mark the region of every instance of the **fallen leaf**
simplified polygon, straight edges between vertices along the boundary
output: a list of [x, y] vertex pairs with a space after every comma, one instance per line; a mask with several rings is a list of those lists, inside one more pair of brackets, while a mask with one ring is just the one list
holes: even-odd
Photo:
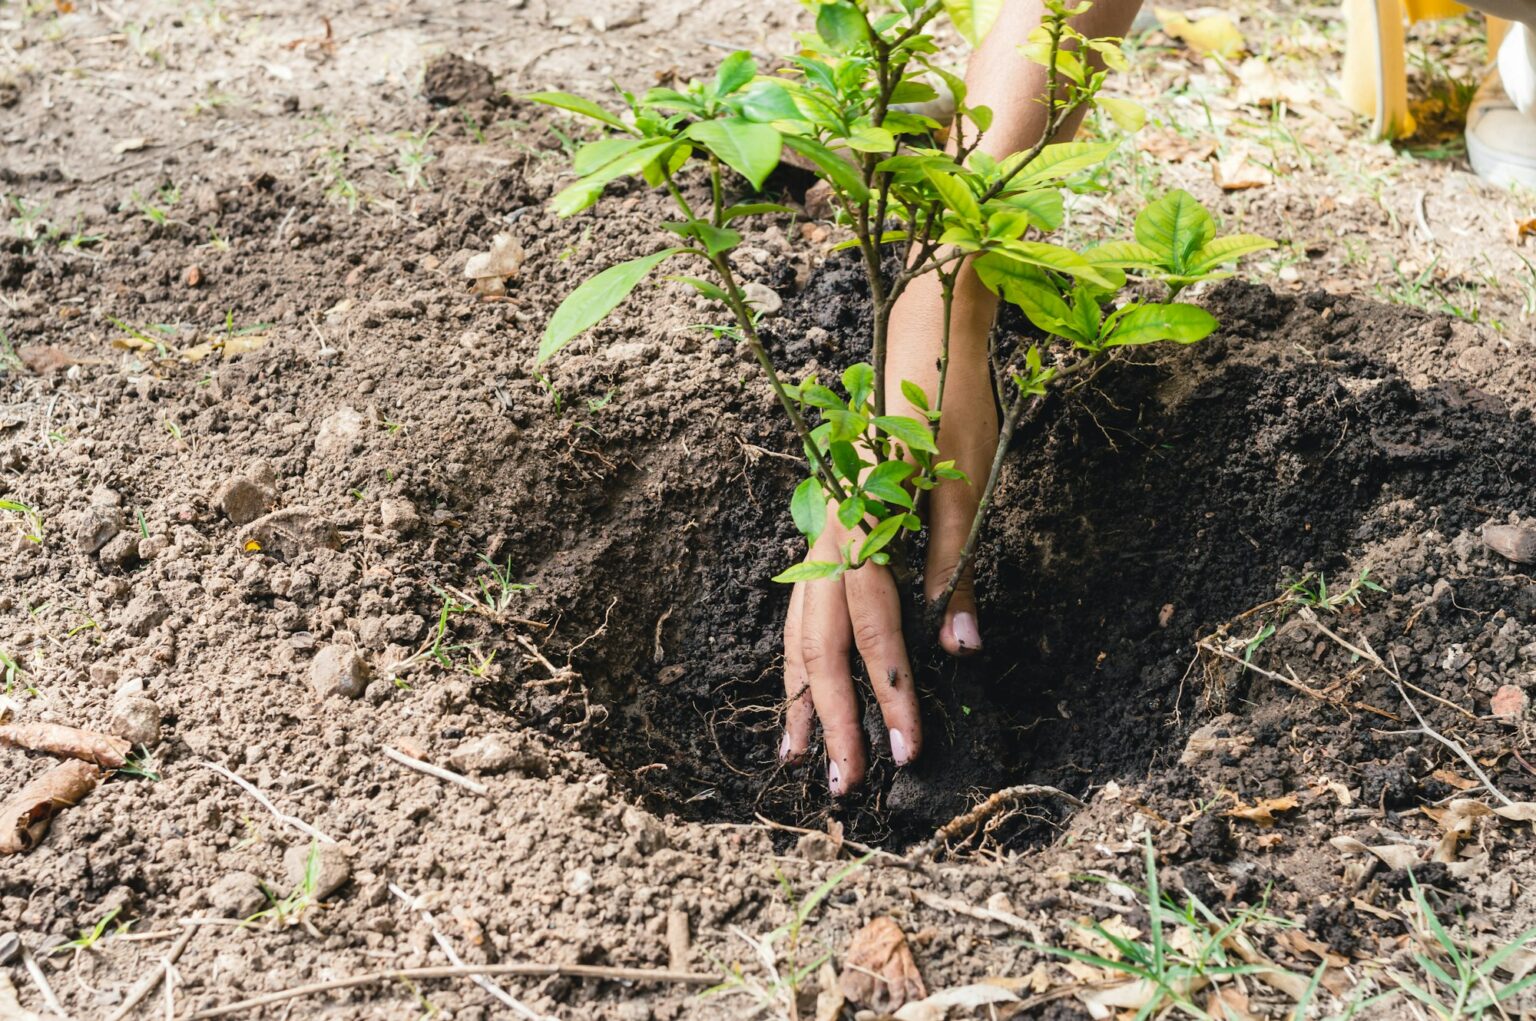
[[1517, 221], [1514, 226], [1514, 240], [1518, 245], [1526, 236], [1536, 236], [1536, 218], [1531, 218]]
[[60, 348], [49, 345], [26, 345], [17, 349], [16, 354], [27, 369], [39, 375], [48, 375], [79, 363], [78, 360]]
[[1431, 777], [1455, 789], [1463, 791], [1481, 786], [1478, 782], [1461, 777], [1447, 768], [1443, 768], [1433, 771]]
[[816, 999], [815, 1016], [816, 1021], [839, 1021], [843, 1014], [845, 1002], [845, 998], [842, 994], [835, 970], [829, 961], [824, 961], [818, 973], [819, 988]]
[[1295, 795], [1289, 794], [1274, 798], [1262, 799], [1250, 807], [1240, 803], [1225, 813], [1229, 816], [1254, 822], [1261, 827], [1267, 828], [1276, 824], [1275, 813], [1289, 811], [1298, 807], [1299, 802]]
[[986, 1016], [978, 1009], [989, 1005], [1016, 1002], [1020, 999], [1014, 994], [996, 985], [985, 983], [978, 983], [943, 990], [921, 1000], [905, 1004], [893, 1014], [896, 1021], [941, 1021], [948, 1016], [951, 1010], [960, 1009], [968, 1011], [966, 1017]]
[[1167, 9], [1154, 7], [1154, 13], [1163, 31], [1169, 36], [1184, 42], [1199, 55], [1209, 54], [1227, 58], [1234, 57], [1245, 49], [1245, 39], [1230, 17], [1221, 13], [1214, 14], [1192, 21], [1182, 13]]
[[1491, 708], [1494, 715], [1504, 719], [1517, 719], [1524, 714], [1528, 703], [1528, 698], [1523, 689], [1517, 686], [1507, 684], [1498, 688], [1491, 700]]
[[15, 747], [78, 759], [108, 768], [122, 767], [131, 751], [131, 744], [124, 739], [101, 733], [50, 723], [0, 724], [0, 742]]
[[1256, 1017], [1249, 1009], [1248, 997], [1237, 988], [1229, 986], [1215, 991], [1207, 998], [1207, 1011], [1215, 1021], [1257, 1021]]
[[1310, 104], [1316, 95], [1305, 83], [1295, 76], [1277, 74], [1267, 61], [1258, 57], [1248, 57], [1236, 68], [1235, 75], [1239, 85], [1233, 99], [1239, 104], [1253, 106], [1272, 106], [1282, 103], [1292, 108]]
[[112, 150], [114, 154], [122, 154], [130, 152], [140, 151], [145, 148], [147, 143], [145, 138], [141, 137], [133, 137], [120, 140], [112, 146]]
[[1268, 186], [1274, 182], [1274, 173], [1253, 159], [1246, 150], [1234, 150], [1213, 165], [1213, 181], [1224, 191], [1238, 191]]
[[29, 783], [0, 807], [0, 854], [18, 853], [34, 847], [44, 834], [51, 819], [62, 808], [74, 805], [99, 783], [103, 773], [95, 766], [86, 762], [71, 760], [56, 764]]
[[[1107, 960], [1118, 961], [1123, 956], [1114, 942], [1096, 929], [1092, 919], [1082, 917], [1068, 933], [1067, 940], [1080, 948]], [[1115, 915], [1097, 925], [1110, 936], [1134, 941], [1140, 938], [1142, 932], [1127, 924], [1122, 915]]]
[[1347, 958], [1331, 950], [1326, 944], [1307, 935], [1299, 929], [1283, 929], [1276, 933], [1276, 941], [1285, 945], [1295, 954], [1310, 954], [1332, 967], [1344, 968], [1350, 962]]
[[1331, 845], [1348, 853], [1365, 853], [1376, 857], [1390, 868], [1397, 869], [1411, 869], [1421, 864], [1421, 856], [1417, 849], [1409, 845], [1400, 844], [1366, 845], [1355, 837], [1339, 836], [1330, 840]]
[[857, 1005], [866, 1006], [882, 1013], [890, 1013], [908, 1002], [924, 999], [927, 993], [904, 934], [899, 925], [890, 916], [880, 916], [873, 919], [854, 935], [845, 954], [839, 985], [847, 1000]]
[[1138, 137], [1137, 148], [1161, 160], [1169, 162], [1201, 162], [1215, 154], [1217, 147], [1216, 141], [1208, 135], [1189, 137], [1173, 131], [1146, 132]]
[[1492, 809], [1493, 813], [1506, 820], [1529, 823], [1536, 823], [1536, 802], [1519, 802], [1508, 805], [1502, 805]]

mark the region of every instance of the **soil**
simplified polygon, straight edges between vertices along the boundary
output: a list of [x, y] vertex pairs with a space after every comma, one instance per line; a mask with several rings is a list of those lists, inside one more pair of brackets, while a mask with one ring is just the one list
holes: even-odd
[[[1330, 844], [1338, 836], [1414, 848], [1442, 918], [1462, 914], [1478, 942], [1513, 935], [1533, 921], [1514, 893], [1534, 880], [1527, 825], [1483, 817], [1450, 863], [1433, 861], [1443, 804], [1475, 780], [1462, 758], [1412, 728], [1415, 708], [1514, 801], [1536, 800], [1529, 708], [1498, 714], [1494, 694], [1532, 688], [1536, 606], [1530, 576], [1483, 545], [1482, 526], [1536, 518], [1536, 380], [1516, 292], [1487, 289], [1480, 322], [1367, 300], [1374, 264], [1347, 260], [1349, 235], [1197, 294], [1223, 327], [1200, 346], [1138, 354], [1051, 401], [1017, 434], [979, 564], [986, 651], [965, 662], [918, 654], [929, 738], [922, 762], [899, 773], [879, 759], [859, 797], [828, 804], [821, 763], [777, 768], [779, 630], [787, 592], [769, 581], [799, 550], [783, 507], [797, 478], [792, 439], [749, 357], [705, 328], [717, 311], [676, 283], [649, 288], [537, 377], [530, 368], [543, 323], [565, 292], [598, 267], [654, 248], [661, 196], [615, 186], [596, 215], [561, 222], [548, 211], [572, 121], [506, 95], [548, 85], [599, 94], [605, 79], [697, 73], [717, 57], [722, 3], [573, 17], [532, 0], [526, 8], [337, 17], [273, 3], [191, 12], [3, 12], [15, 67], [0, 69], [1, 186], [18, 200], [0, 259], [0, 494], [39, 511], [41, 543], [11, 514], [0, 537], [0, 649], [18, 664], [9, 694], [18, 717], [142, 734], [153, 778], [120, 774], [59, 816], [39, 848], [0, 861], [0, 920], [38, 954], [62, 1007], [76, 1017], [109, 1016], [191, 915], [239, 921], [295, 889], [313, 845], [227, 775], [326, 835], [323, 904], [200, 929], [177, 964], [174, 1003], [184, 1012], [355, 972], [446, 963], [422, 907], [465, 960], [730, 970], [766, 982], [747, 936], [765, 935], [853, 855], [841, 838], [903, 851], [993, 790], [1046, 783], [1088, 802], [1031, 799], [956, 840], [926, 869], [865, 866], [837, 884], [802, 941], [837, 956], [869, 918], [888, 913], [906, 930], [930, 990], [1006, 975], [1062, 989], [1071, 979], [1023, 941], [1070, 945], [1083, 918], [1146, 926], [1146, 914], [1104, 878], [1142, 885], [1143, 840], [1152, 840], [1165, 885], [1228, 913], [1254, 905], [1297, 926], [1255, 925], [1262, 952], [1300, 974], [1336, 954], [1336, 995], [1406, 959], [1408, 874]], [[738, 255], [739, 271], [785, 298], [768, 329], [785, 373], [835, 370], [861, 357], [862, 279], [822, 225], [762, 219]], [[739, 1017], [775, 1011], [741, 990], [701, 998], [678, 985], [554, 978], [501, 983], [538, 1013], [587, 1018]], [[391, 983], [293, 1001], [290, 1016], [483, 1018], [505, 1010], [479, 986]], [[1318, 237], [1336, 215], [1281, 185], [1249, 197], [1199, 190], [1229, 222], [1289, 238]], [[1310, 621], [1288, 587], [1323, 576], [1335, 596], [1365, 571], [1375, 587], [1314, 615], [1400, 673], [1403, 689]], [[477, 299], [461, 270], [504, 232], [527, 253], [503, 300]], [[728, 42], [783, 51], [791, 20], [767, 11], [734, 26]], [[142, 936], [48, 954], [114, 910]], [[397, 765], [386, 747], [474, 776], [485, 797]], [[48, 766], [44, 757], [6, 748], [7, 795]], [[1115, 219], [1113, 193], [1074, 204], [1074, 230]], [[0, 961], [29, 1009], [43, 1002], [19, 963]], [[769, 187], [798, 204], [809, 181], [786, 168]], [[1421, 170], [1453, 192], [1481, 187], [1438, 164]], [[1256, 985], [1251, 1009], [1279, 1016], [1291, 1001]], [[1069, 999], [1051, 999], [1023, 1016], [1081, 1017]], [[1470, 274], [1477, 236], [1445, 256]], [[1247, 672], [1229, 660], [1267, 626]]]

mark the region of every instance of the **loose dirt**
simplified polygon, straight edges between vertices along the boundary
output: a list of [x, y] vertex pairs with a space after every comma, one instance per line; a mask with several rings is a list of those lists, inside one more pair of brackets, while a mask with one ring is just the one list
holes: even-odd
[[[986, 652], [962, 664], [919, 652], [930, 742], [919, 766], [897, 773], [878, 758], [866, 793], [829, 806], [820, 765], [776, 766], [781, 588], [766, 580], [798, 554], [784, 507], [797, 476], [792, 439], [749, 357], [708, 327], [719, 313], [676, 283], [650, 287], [536, 377], [536, 337], [563, 294], [598, 267], [654, 248], [660, 196], [615, 188], [595, 216], [559, 222], [546, 209], [574, 123], [505, 94], [548, 85], [599, 94], [605, 79], [699, 73], [728, 44], [786, 48], [789, 17], [704, 4], [579, 17], [532, 2], [318, 22], [299, 7], [149, 8], [137, 22], [102, 13], [3, 12], [15, 66], [0, 73], [4, 190], [19, 199], [0, 261], [0, 494], [39, 513], [3, 515], [0, 638], [18, 718], [125, 732], [151, 747], [143, 776], [118, 775], [58, 817], [39, 848], [0, 860], [0, 919], [41, 956], [116, 909], [137, 935], [42, 957], [54, 993], [75, 1017], [109, 1016], [164, 954], [184, 917], [208, 917], [178, 961], [172, 995], [181, 1012], [361, 972], [449, 963], [420, 908], [464, 960], [725, 971], [771, 986], [748, 942], [787, 922], [795, 902], [847, 865], [843, 838], [902, 851], [994, 789], [1046, 783], [1088, 801], [1026, 800], [915, 871], [872, 862], [838, 883], [800, 940], [803, 965], [886, 913], [906, 930], [928, 989], [1035, 974], [1035, 993], [1073, 981], [1026, 942], [1070, 945], [1083, 918], [1146, 927], [1146, 913], [1102, 879], [1139, 884], [1144, 839], [1153, 840], [1165, 884], [1228, 913], [1254, 904], [1297, 927], [1256, 929], [1263, 953], [1301, 974], [1332, 953], [1342, 989], [1405, 957], [1407, 873], [1330, 844], [1335, 836], [1411, 848], [1442, 912], [1485, 940], [1529, 926], [1529, 826], [1482, 816], [1450, 863], [1432, 862], [1448, 800], [1476, 782], [1465, 762], [1423, 734], [1389, 675], [1317, 628], [1288, 587], [1324, 578], [1335, 596], [1369, 570], [1358, 599], [1311, 611], [1324, 626], [1399, 672], [1414, 706], [1514, 801], [1536, 800], [1527, 700], [1536, 653], [1536, 602], [1527, 573], [1484, 547], [1480, 527], [1536, 517], [1535, 381], [1516, 291], [1483, 295], [1503, 328], [1370, 301], [1373, 267], [1344, 260], [1354, 226], [1318, 254], [1197, 295], [1224, 325], [1201, 346], [1141, 354], [1048, 401], [1017, 436], [980, 564]], [[785, 300], [767, 325], [785, 373], [836, 370], [856, 359], [865, 295], [831, 228], [786, 217], [759, 222], [737, 262]], [[762, 1007], [753, 994], [614, 980], [512, 977], [501, 984], [537, 1012], [575, 1018], [741, 1017]], [[387, 983], [292, 1002], [293, 1017], [505, 1016], [493, 994], [466, 982]], [[1302, 188], [1224, 197], [1178, 168], [1234, 225], [1297, 239], [1333, 222]], [[527, 252], [504, 300], [477, 299], [461, 270], [504, 232]], [[485, 796], [402, 767], [386, 748], [471, 776]], [[9, 795], [51, 761], [6, 747]], [[1117, 217], [1113, 194], [1074, 206], [1075, 229]], [[1480, 186], [1438, 164], [1401, 170], [1475, 194]], [[21, 966], [0, 961], [29, 1009], [43, 1005]], [[809, 182], [785, 169], [769, 185], [795, 204]], [[1291, 1000], [1256, 985], [1251, 1009], [1280, 1014]], [[1022, 1016], [1081, 1017], [1069, 999], [1051, 999]], [[326, 892], [295, 900], [312, 857]]]

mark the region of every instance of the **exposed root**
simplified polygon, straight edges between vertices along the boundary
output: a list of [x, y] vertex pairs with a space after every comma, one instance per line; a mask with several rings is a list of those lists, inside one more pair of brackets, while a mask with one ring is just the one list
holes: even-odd
[[1030, 784], [1023, 784], [997, 791], [972, 809], [956, 817], [944, 825], [927, 841], [912, 850], [906, 857], [909, 863], [918, 864], [932, 857], [942, 846], [962, 833], [980, 824], [1015, 802], [1026, 798], [1047, 796], [1059, 799], [1076, 808], [1084, 808], [1084, 803], [1076, 797], [1051, 786]]

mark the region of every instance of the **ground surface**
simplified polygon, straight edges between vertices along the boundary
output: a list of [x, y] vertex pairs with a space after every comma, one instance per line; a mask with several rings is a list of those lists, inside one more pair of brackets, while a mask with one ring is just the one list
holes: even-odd
[[[99, 728], [159, 722], [147, 778], [118, 775], [59, 818], [40, 848], [0, 861], [0, 924], [40, 955], [116, 910], [137, 935], [43, 957], [50, 987], [76, 1017], [109, 1016], [191, 916], [240, 920], [285, 899], [301, 880], [313, 840], [241, 791], [227, 770], [341, 845], [315, 854], [345, 882], [315, 907], [289, 902], [247, 925], [204, 925], [175, 965], [177, 1011], [377, 969], [445, 963], [418, 902], [465, 960], [741, 971], [760, 993], [569, 978], [503, 980], [534, 1011], [572, 1018], [738, 1017], [781, 1008], [751, 946], [842, 865], [835, 840], [768, 829], [755, 816], [902, 850], [992, 789], [1047, 782], [1089, 801], [1081, 812], [1049, 798], [1000, 815], [941, 864], [914, 871], [872, 863], [841, 881], [801, 935], [795, 960], [812, 961], [881, 913], [905, 928], [930, 990], [999, 977], [1046, 999], [1023, 1016], [1077, 1017], [1073, 975], [1026, 944], [1081, 945], [1084, 918], [1146, 931], [1147, 913], [1110, 876], [1140, 885], [1144, 838], [1156, 846], [1164, 884], [1229, 915], [1267, 900], [1268, 919], [1246, 927], [1259, 951], [1297, 974], [1330, 963], [1321, 1003], [1415, 972], [1406, 862], [1480, 949], [1531, 924], [1529, 825], [1442, 809], [1477, 783], [1466, 761], [1419, 733], [1402, 692], [1513, 801], [1536, 799], [1526, 702], [1536, 651], [1536, 594], [1523, 570], [1484, 548], [1481, 526], [1536, 514], [1535, 278], [1514, 229], [1531, 207], [1468, 176], [1449, 124], [1482, 55], [1467, 23], [1423, 26], [1413, 42], [1423, 138], [1375, 146], [1327, 91], [1343, 31], [1330, 10], [1284, 5], [1240, 18], [1252, 57], [1222, 65], [1146, 32], [1121, 91], [1148, 102], [1153, 122], [1071, 207], [1072, 231], [1123, 230], [1143, 194], [1189, 186], [1226, 222], [1285, 242], [1251, 277], [1201, 294], [1224, 328], [1205, 345], [1113, 367], [1021, 431], [981, 564], [987, 654], [964, 665], [929, 663], [930, 754], [900, 776], [878, 763], [867, 795], [830, 809], [815, 765], [776, 770], [776, 635], [785, 593], [765, 580], [796, 554], [785, 514], [791, 444], [754, 369], [675, 284], [652, 289], [536, 380], [531, 359], [544, 319], [578, 278], [651, 247], [657, 197], [635, 189], [568, 223], [546, 212], [574, 124], [504, 95], [549, 86], [583, 92], [702, 73], [730, 46], [784, 53], [797, 12], [723, 4], [616, 5], [592, 15], [533, 0], [525, 4], [415, 4], [408, 13], [263, 4], [0, 5], [0, 180], [10, 225], [0, 245], [0, 495], [36, 509], [42, 525], [8, 513], [0, 540], [0, 648], [17, 717]], [[787, 372], [856, 358], [860, 279], [814, 227], [785, 216], [753, 232], [740, 267], [786, 300], [768, 326]], [[508, 1009], [470, 983], [396, 982], [273, 1007], [294, 1017], [502, 1017]], [[460, 271], [502, 231], [528, 252], [505, 302], [475, 301]], [[485, 798], [396, 765], [386, 747], [478, 776]], [[355, 650], [354, 698], [315, 689], [316, 666]], [[1211, 168], [1236, 154], [1274, 179], [1224, 194]], [[1294, 996], [1248, 978], [1241, 1010], [1279, 1015]], [[43, 771], [46, 758], [5, 749], [5, 795]], [[1321, 572], [1336, 605], [1310, 608], [1287, 586]], [[23, 1005], [44, 1009], [34, 982], [9, 961]], [[794, 202], [808, 183], [785, 171], [770, 185]], [[1337, 598], [1364, 569], [1379, 587]], [[1384, 862], [1335, 837], [1390, 849]]]

